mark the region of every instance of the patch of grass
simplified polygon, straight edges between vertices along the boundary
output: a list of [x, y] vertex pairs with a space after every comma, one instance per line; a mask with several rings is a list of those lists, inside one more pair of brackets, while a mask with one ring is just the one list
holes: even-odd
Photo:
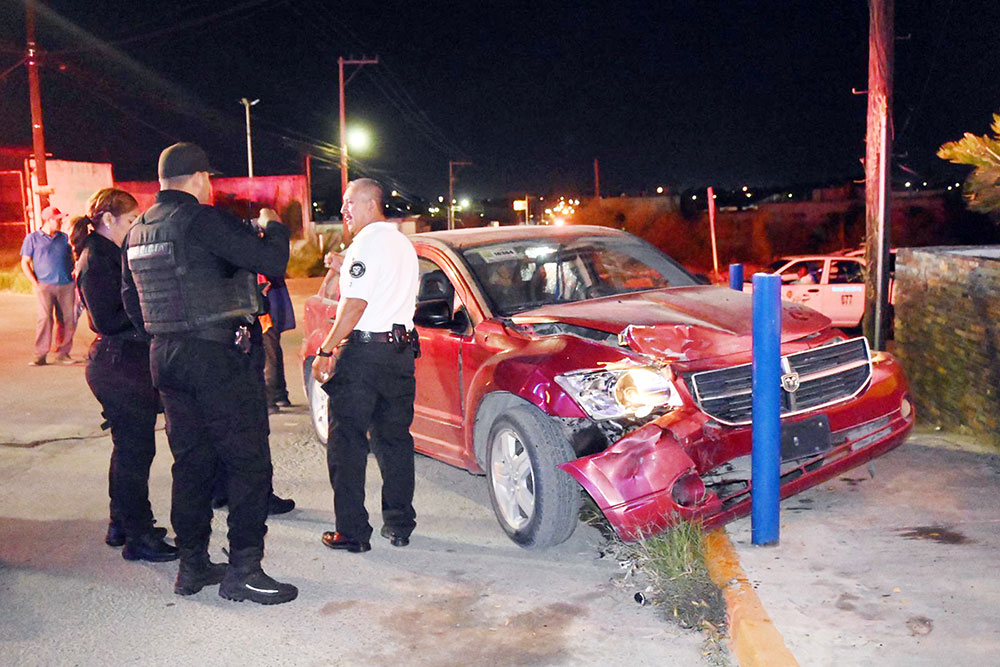
[[0, 268], [0, 291], [10, 291], [20, 293], [32, 294], [33, 290], [31, 283], [21, 270], [19, 265]]
[[665, 619], [687, 629], [697, 629], [705, 633], [705, 658], [713, 665], [730, 665], [729, 655], [723, 641], [726, 634], [726, 606], [722, 593], [709, 576], [705, 559], [705, 534], [701, 524], [681, 521], [661, 534], [641, 538], [634, 542], [624, 542], [615, 534], [597, 507], [590, 503], [583, 508], [582, 519], [599, 529], [607, 540], [603, 555], [615, 558], [623, 569], [626, 580], [633, 576], [644, 578], [647, 584], [636, 596], [637, 602], [654, 605], [661, 611]]

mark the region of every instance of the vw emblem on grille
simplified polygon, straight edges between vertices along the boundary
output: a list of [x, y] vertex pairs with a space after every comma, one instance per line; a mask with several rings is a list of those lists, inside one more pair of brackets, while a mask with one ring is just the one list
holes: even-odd
[[781, 376], [781, 384], [784, 390], [790, 393], [794, 393], [800, 386], [800, 375], [796, 372], [792, 372]]

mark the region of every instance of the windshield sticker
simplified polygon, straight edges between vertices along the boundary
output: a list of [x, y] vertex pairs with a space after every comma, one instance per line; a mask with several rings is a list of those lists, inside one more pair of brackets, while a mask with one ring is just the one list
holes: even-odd
[[519, 255], [516, 249], [510, 248], [487, 248], [476, 251], [479, 256], [487, 263], [515, 260], [519, 259]]

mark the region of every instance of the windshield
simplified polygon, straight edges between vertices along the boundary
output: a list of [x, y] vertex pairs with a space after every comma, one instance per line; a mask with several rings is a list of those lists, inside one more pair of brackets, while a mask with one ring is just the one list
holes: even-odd
[[564, 239], [538, 239], [477, 246], [463, 250], [463, 256], [498, 315], [507, 316], [536, 307], [661, 288], [697, 285], [696, 281], [684, 268], [652, 246], [634, 237], [595, 236]]

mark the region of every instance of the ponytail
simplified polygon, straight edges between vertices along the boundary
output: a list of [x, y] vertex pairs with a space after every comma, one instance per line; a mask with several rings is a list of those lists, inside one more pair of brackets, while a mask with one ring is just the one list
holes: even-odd
[[70, 242], [73, 249], [75, 259], [78, 261], [82, 253], [84, 244], [89, 235], [96, 230], [96, 226], [93, 220], [87, 216], [79, 216], [71, 220]]

